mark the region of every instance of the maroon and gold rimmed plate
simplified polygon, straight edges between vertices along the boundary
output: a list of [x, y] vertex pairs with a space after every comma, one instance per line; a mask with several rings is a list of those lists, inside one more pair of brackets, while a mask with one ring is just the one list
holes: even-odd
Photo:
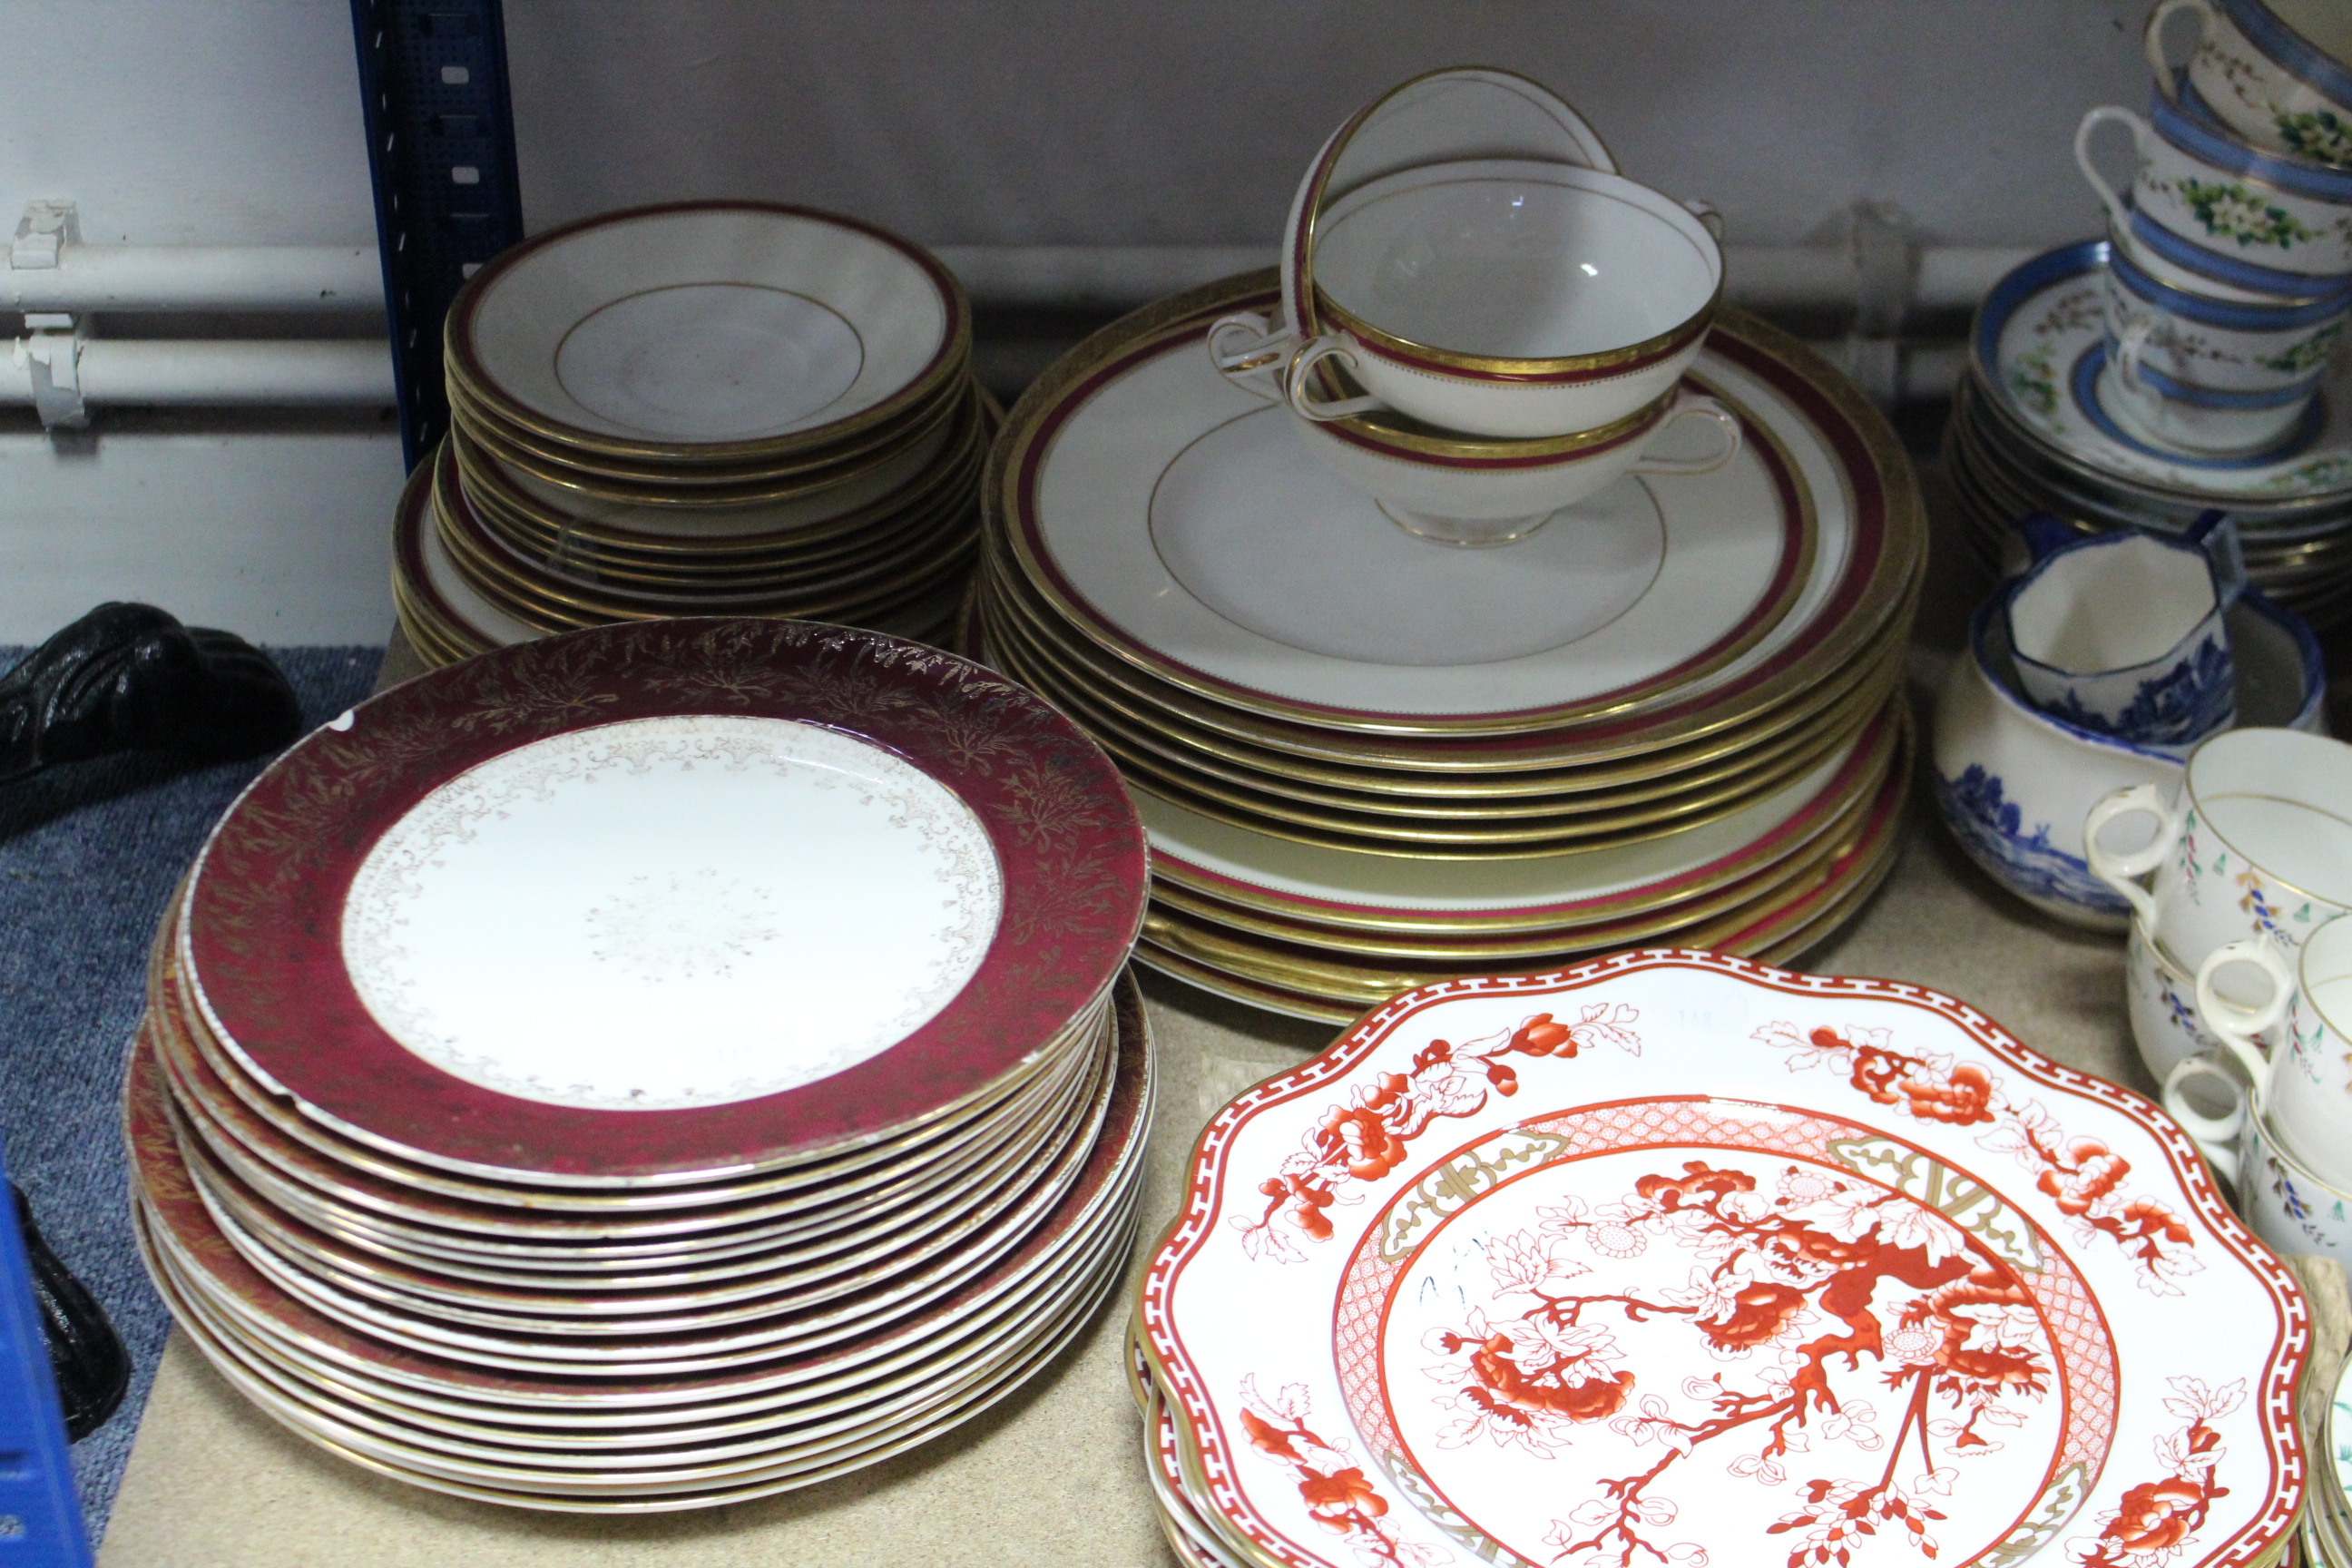
[[964, 1168], [947, 1192], [889, 1206], [847, 1202], [857, 1221], [811, 1238], [779, 1237], [758, 1250], [705, 1264], [697, 1257], [681, 1259], [572, 1258], [562, 1269], [484, 1269], [472, 1261], [393, 1251], [366, 1236], [317, 1223], [259, 1169], [205, 1135], [203, 1121], [182, 1110], [184, 1159], [208, 1203], [294, 1263], [358, 1293], [399, 1305], [440, 1304], [494, 1326], [507, 1316], [541, 1312], [603, 1317], [646, 1312], [710, 1310], [725, 1303], [772, 1300], [779, 1310], [803, 1291], [866, 1268], [910, 1266], [927, 1250], [954, 1245], [956, 1230], [985, 1222], [1025, 1188], [1087, 1124], [1083, 1110], [1108, 1090], [1108, 1054], [1099, 1070], [1040, 1116], [1039, 1124], [981, 1163]]
[[868, 1390], [865, 1400], [831, 1414], [797, 1413], [795, 1420], [758, 1428], [732, 1440], [704, 1443], [670, 1432], [641, 1435], [634, 1449], [582, 1450], [575, 1434], [542, 1429], [537, 1447], [511, 1443], [508, 1430], [409, 1421], [284, 1373], [192, 1310], [206, 1353], [240, 1378], [238, 1385], [280, 1418], [383, 1461], [425, 1476], [573, 1498], [660, 1496], [789, 1478], [872, 1448], [932, 1415], [974, 1408], [972, 1396], [1037, 1363], [1040, 1346], [1057, 1346], [1116, 1292], [1116, 1262], [1131, 1232], [1131, 1214], [1114, 1236], [1119, 1246], [1104, 1253], [1062, 1298], [1026, 1319], [1005, 1342], [967, 1350], [961, 1360], [923, 1368], [894, 1390]]
[[1145, 880], [1143, 837], [1114, 769], [1091, 742], [1044, 703], [963, 659], [875, 634], [795, 622], [733, 619], [599, 628], [505, 650], [394, 687], [300, 742], [250, 785], [205, 846], [182, 908], [180, 963], [205, 1026], [252, 1079], [344, 1136], [414, 1162], [525, 1185], [608, 1187], [735, 1180], [952, 1121], [1051, 1040], [1117, 971], [1139, 921]]
[[1158, 1250], [1139, 1298], [1144, 1342], [1174, 1414], [1190, 1499], [1257, 1561], [1302, 1568], [1363, 1558], [1523, 1560], [1892, 1563], [2136, 1563], [2156, 1508], [2174, 1562], [2220, 1568], [2268, 1562], [2293, 1524], [2305, 1475], [2291, 1401], [2310, 1325], [2291, 1276], [2227, 1209], [2180, 1129], [2134, 1094], [2048, 1061], [1964, 1004], [1904, 984], [1790, 974], [1715, 953], [1650, 950], [1549, 975], [1465, 980], [1398, 997], [1300, 1068], [1252, 1089], [1210, 1121], [1190, 1166], [1192, 1198]]
[[[1868, 814], [1818, 867], [1757, 901], [1701, 923], [1655, 933], [1654, 940], [1702, 942], [1718, 950], [1774, 965], [1790, 963], [1828, 940], [1860, 913], [1893, 870], [1900, 851], [1908, 742], [1899, 755], [1906, 764], [1887, 770]], [[1156, 939], [1157, 921], [1138, 944], [1137, 961], [1181, 981], [1245, 1005], [1318, 1022], [1343, 1024], [1360, 1016], [1364, 1007], [1428, 980], [1428, 976], [1343, 966], [1326, 955], [1303, 965], [1228, 939], [1205, 949], [1197, 940], [1172, 945]], [[1527, 957], [1492, 967], [1526, 966]], [[1468, 974], [1472, 966], [1462, 961], [1455, 972]]]
[[[1392, 737], [1505, 735], [1593, 723], [1595, 742], [1633, 728], [1697, 736], [1772, 706], [1847, 664], [1901, 600], [1924, 553], [1924, 526], [1908, 466], [1885, 422], [1826, 366], [1782, 334], [1727, 310], [1692, 373], [1705, 389], [1738, 405], [1749, 434], [1737, 462], [1707, 478], [1629, 483], [1587, 503], [1572, 522], [1503, 550], [1448, 552], [1402, 534], [1348, 495], [1294, 497], [1282, 486], [1323, 478], [1297, 461], [1282, 415], [1220, 377], [1200, 342], [1213, 319], [1274, 300], [1271, 275], [1255, 274], [1196, 289], [1121, 321], [1079, 347], [1024, 395], [993, 455], [986, 492], [992, 533], [1033, 592], [1100, 651], [1219, 707], [1297, 725]], [[1259, 425], [1279, 443], [1257, 455]], [[1299, 522], [1328, 517], [1328, 539]]]
[[[726, 1184], [645, 1189], [551, 1190], [490, 1183], [399, 1159], [307, 1120], [252, 1084], [185, 1008], [185, 992], [164, 954], [150, 982], [148, 1026], [155, 1032], [178, 1097], [194, 1117], [283, 1175], [338, 1202], [425, 1226], [572, 1245], [610, 1243], [616, 1258], [631, 1243], [700, 1234], [747, 1239], [752, 1235], [821, 1236], [845, 1203], [879, 1210], [992, 1156], [1050, 1117], [1049, 1108], [1070, 1096], [1106, 1047], [1112, 1024], [1108, 995], [1087, 1006], [1041, 1055], [1032, 1072], [1002, 1085], [1003, 1092], [972, 1105], [970, 1117], [908, 1137], [877, 1142], [839, 1158]], [[158, 943], [173, 935], [168, 920]]]
[[1018, 1246], [1080, 1180], [1108, 1104], [1098, 1101], [1078, 1131], [1035, 1179], [986, 1225], [957, 1233], [958, 1246], [911, 1248], [922, 1260], [905, 1269], [880, 1265], [851, 1277], [852, 1290], [807, 1292], [820, 1297], [747, 1316], [723, 1310], [655, 1320], [649, 1326], [577, 1320], [564, 1334], [550, 1321], [506, 1332], [477, 1325], [437, 1307], [386, 1305], [355, 1293], [267, 1247], [216, 1209], [213, 1224], [254, 1269], [321, 1312], [364, 1332], [475, 1363], [543, 1375], [653, 1376], [721, 1370], [853, 1339], [922, 1310]]
[[1470, 930], [1444, 933], [1383, 931], [1286, 919], [1193, 892], [1165, 877], [1154, 882], [1153, 906], [1273, 941], [1328, 948], [1365, 957], [1441, 958], [1477, 961], [1493, 969], [1506, 960], [1565, 952], [1571, 942], [1597, 950], [1643, 944], [1658, 934], [1758, 904], [1775, 893], [1818, 873], [1823, 865], [1846, 851], [1871, 816], [1875, 797], [1884, 794], [1895, 733], [1890, 723], [1868, 759], [1880, 785], [1841, 806], [1806, 844], [1747, 878], [1632, 915], [1537, 931], [1494, 933]]
[[877, 1214], [871, 1223], [809, 1249], [781, 1249], [764, 1259], [766, 1268], [717, 1280], [645, 1287], [576, 1274], [555, 1289], [493, 1285], [370, 1256], [274, 1208], [215, 1158], [178, 1116], [184, 1163], [223, 1232], [253, 1239], [280, 1263], [345, 1296], [449, 1323], [485, 1328], [497, 1334], [628, 1337], [703, 1331], [800, 1311], [916, 1270], [936, 1258], [986, 1244], [999, 1219], [1024, 1201], [1055, 1166], [1079, 1152], [1108, 1104], [1112, 1063], [1108, 1052], [1082, 1106], [1070, 1108], [1003, 1170], [974, 1179], [959, 1197], [914, 1214]]
[[[1147, 917], [1145, 934], [1160, 950], [1172, 949], [1214, 967], [1274, 984], [1312, 991], [1337, 1002], [1370, 1006], [1404, 991], [1456, 974], [1554, 968], [1626, 943], [1570, 931], [1550, 952], [1506, 952], [1486, 958], [1453, 953], [1363, 953], [1346, 941], [1276, 939], [1158, 903]], [[1896, 847], [1907, 781], [1889, 777], [1863, 819], [1802, 874], [1764, 891], [1748, 904], [1667, 929], [1658, 934], [1667, 943], [1753, 954], [1804, 923], [1828, 897], [1869, 878]]]
[[1150, 836], [1155, 878], [1208, 899], [1311, 927], [1455, 939], [1547, 932], [1609, 923], [1689, 900], [1750, 877], [1798, 854], [1843, 813], [1881, 787], [1895, 727], [1892, 716], [1876, 722], [1855, 744], [1768, 798], [1732, 815], [1667, 837], [1580, 854], [1479, 865], [1398, 859], [1297, 843], [1225, 824], [1141, 788], [1134, 792]]
[[1129, 986], [1121, 999], [1120, 1071], [1108, 1119], [1071, 1190], [1011, 1251], [920, 1311], [846, 1343], [771, 1357], [718, 1373], [633, 1376], [575, 1370], [541, 1377], [486, 1366], [359, 1331], [311, 1308], [260, 1273], [226, 1239], [187, 1179], [168, 1121], [163, 1086], [148, 1056], [137, 1056], [126, 1094], [126, 1124], [141, 1198], [153, 1225], [157, 1249], [189, 1289], [238, 1325], [241, 1334], [265, 1339], [299, 1361], [408, 1390], [417, 1398], [541, 1413], [535, 1419], [622, 1426], [715, 1420], [830, 1395], [905, 1364], [940, 1336], [1024, 1299], [1023, 1292], [1066, 1275], [1130, 1195], [1138, 1173], [1150, 1097], [1150, 1057], [1139, 999]]
[[1004, 584], [1000, 574], [983, 570], [986, 659], [1086, 718], [1121, 725], [1160, 755], [1222, 776], [1411, 804], [1473, 804], [1507, 812], [1574, 809], [1589, 798], [1642, 799], [1686, 780], [1758, 763], [1801, 744], [1810, 727], [1874, 681], [1891, 681], [1901, 666], [1894, 622], [1845, 668], [1784, 704], [1695, 741], [1610, 758], [1580, 755], [1573, 731], [1551, 739], [1559, 757], [1473, 750], [1456, 742], [1404, 747], [1376, 737], [1359, 746], [1345, 737], [1294, 728], [1272, 739], [1170, 686], [1089, 660]]

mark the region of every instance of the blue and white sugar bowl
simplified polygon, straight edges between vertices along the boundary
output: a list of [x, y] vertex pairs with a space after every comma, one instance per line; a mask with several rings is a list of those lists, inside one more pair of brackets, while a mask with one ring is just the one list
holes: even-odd
[[2235, 679], [2223, 598], [2202, 545], [2132, 530], [2068, 539], [2043, 552], [2006, 592], [2006, 616], [2017, 682], [2036, 707], [2079, 728], [2137, 743], [2188, 745], [2229, 726], [2235, 713]]
[[[2011, 649], [2005, 594], [1995, 594], [1973, 616], [1968, 643], [1948, 669], [1934, 712], [1930, 775], [1941, 816], [1964, 851], [1993, 879], [2032, 905], [2070, 924], [2120, 933], [2128, 928], [2130, 910], [2123, 897], [2090, 870], [2083, 835], [2091, 806], [2114, 789], [2144, 782], [2168, 788], [2180, 777], [2189, 747], [2131, 742], [2074, 724], [2038, 709], [2023, 693]], [[2236, 722], [2325, 732], [2323, 669], [2318, 644], [2306, 625], [2258, 593], [2247, 592], [2223, 613], [2233, 653]], [[2108, 847], [2125, 853], [2137, 846], [2117, 842]]]

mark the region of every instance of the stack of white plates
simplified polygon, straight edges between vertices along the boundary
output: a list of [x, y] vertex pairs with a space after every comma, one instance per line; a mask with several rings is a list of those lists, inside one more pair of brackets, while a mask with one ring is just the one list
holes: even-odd
[[934, 639], [950, 625], [973, 556], [978, 476], [1000, 415], [970, 374], [970, 312], [955, 279], [920, 247], [854, 220], [804, 209], [743, 202], [696, 202], [608, 214], [536, 236], [485, 266], [453, 304], [446, 328], [452, 435], [415, 476], [396, 517], [394, 586], [404, 626], [429, 662], [439, 663], [548, 633], [618, 621], [698, 614], [752, 614], [829, 620]]
[[495, 653], [394, 689], [304, 741], [260, 778], [214, 833], [159, 939], [125, 1109], [149, 1266], [191, 1338], [231, 1382], [289, 1427], [359, 1463], [437, 1490], [551, 1510], [646, 1510], [705, 1506], [811, 1483], [919, 1443], [1003, 1395], [1066, 1345], [1115, 1286], [1130, 1244], [1152, 1079], [1149, 1040], [1124, 963], [1143, 904], [1143, 838], [1108, 762], [1052, 710], [960, 658], [870, 633], [792, 622], [739, 619], [604, 628]]
[[2352, 1363], [2339, 1375], [2330, 1405], [2314, 1436], [2310, 1489], [2300, 1538], [2307, 1568], [2352, 1568]]
[[2179, 1128], [2149, 1105], [2029, 1050], [1967, 1005], [1906, 984], [1786, 973], [1715, 953], [1646, 950], [1551, 975], [1468, 979], [1398, 997], [1309, 1062], [1249, 1089], [1209, 1121], [1190, 1165], [1181, 1212], [1146, 1271], [1132, 1323], [1134, 1389], [1145, 1413], [1144, 1461], [1179, 1558], [1204, 1568], [1385, 1564], [1755, 1564], [1761, 1568], [2268, 1567], [2291, 1552], [2307, 1474], [2293, 1396], [2312, 1330], [2291, 1275], [2226, 1207]]
[[1213, 367], [1202, 341], [1213, 321], [1279, 300], [1271, 272], [1199, 289], [1115, 323], [1075, 351], [1024, 395], [992, 458], [976, 630], [990, 659], [1062, 706], [1118, 759], [1151, 831], [1155, 883], [1143, 960], [1233, 997], [1332, 1022], [1443, 974], [1533, 967], [1651, 939], [1783, 958], [1816, 942], [1864, 900], [1893, 861], [1908, 740], [1901, 694], [1902, 660], [1927, 552], [1916, 483], [1892, 431], [1841, 375], [1784, 334], [1727, 309], [1687, 377], [1741, 420], [1742, 449], [1714, 473], [1623, 479], [1515, 544], [1467, 551], [1410, 535], [1304, 451], [1286, 412], [1233, 384]]

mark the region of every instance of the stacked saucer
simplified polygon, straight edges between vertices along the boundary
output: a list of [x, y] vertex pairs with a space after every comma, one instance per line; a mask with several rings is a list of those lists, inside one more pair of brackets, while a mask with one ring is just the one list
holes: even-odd
[[[2346, 1568], [2352, 1563], [2352, 1375], [2340, 1373], [2313, 1433], [2313, 1476], [2300, 1538], [2308, 1568]], [[2315, 1353], [2315, 1371], [2323, 1360]]]
[[760, 615], [835, 621], [929, 640], [949, 625], [972, 561], [979, 473], [1000, 415], [970, 374], [970, 312], [956, 281], [919, 247], [853, 220], [795, 207], [703, 201], [607, 214], [537, 236], [487, 264], [453, 305], [445, 330], [452, 434], [413, 477], [395, 518], [394, 599], [410, 638], [436, 664], [559, 631], [620, 621], [696, 615]]
[[1780, 956], [1801, 951], [1855, 907], [1891, 864], [1907, 735], [1897, 688], [1925, 550], [1916, 488], [1892, 432], [1835, 372], [1774, 329], [1724, 309], [1683, 383], [1719, 403], [1742, 428], [1738, 455], [1711, 472], [1627, 476], [1515, 543], [1465, 550], [1412, 534], [1302, 452], [1286, 413], [1228, 381], [1203, 350], [1212, 323], [1280, 301], [1272, 272], [1201, 288], [1125, 319], [1083, 344], [1025, 395], [992, 457], [976, 626], [992, 662], [1062, 706], [1117, 758], [1151, 831], [1155, 879], [1143, 961], [1259, 1005], [1340, 1022], [1396, 992], [1448, 973], [1548, 966], [1577, 954], [1659, 938]]
[[2321, 387], [2308, 418], [2282, 447], [2244, 458], [2200, 456], [2157, 447], [2127, 423], [2108, 355], [2105, 290], [2110, 240], [2062, 247], [2020, 266], [1988, 294], [1973, 327], [1969, 370], [1957, 392], [1943, 450], [1970, 547], [1990, 570], [2015, 567], [2002, 555], [2019, 517], [2047, 511], [2084, 533], [2136, 526], [2182, 534], [2207, 509], [2223, 508], [2234, 521], [2249, 581], [2323, 630], [2352, 616], [2352, 386], [2338, 374]]
[[1210, 1119], [1185, 1171], [1181, 1205], [1137, 1289], [1129, 1373], [1145, 1417], [1143, 1462], [1178, 1560], [1199, 1568], [1443, 1563], [1762, 1563], [1776, 1568], [2120, 1568], [2154, 1562], [2267, 1568], [2290, 1560], [2307, 1476], [2293, 1393], [2313, 1331], [2293, 1277], [2227, 1208], [2179, 1127], [2148, 1104], [2039, 1056], [1965, 1005], [1906, 984], [1790, 974], [1713, 953], [1643, 950], [1549, 975], [1465, 979], [1396, 998], [1308, 1062], [1252, 1088]]
[[956, 658], [866, 632], [791, 622], [715, 619], [598, 629], [495, 653], [397, 688], [309, 738], [264, 774], [215, 830], [158, 938], [125, 1106], [147, 1261], [185, 1331], [226, 1378], [287, 1426], [357, 1463], [436, 1490], [547, 1510], [640, 1511], [708, 1506], [812, 1483], [919, 1443], [1003, 1395], [1066, 1345], [1118, 1282], [1131, 1239], [1152, 1073], [1139, 1000], [1120, 973], [1142, 907], [1142, 837], [1108, 761], [1046, 706]]

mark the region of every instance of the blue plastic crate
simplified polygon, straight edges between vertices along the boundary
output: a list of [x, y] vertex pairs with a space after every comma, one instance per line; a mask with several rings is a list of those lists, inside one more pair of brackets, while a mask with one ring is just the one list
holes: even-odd
[[0, 1568], [89, 1568], [91, 1560], [69, 1459], [68, 1441], [15, 1208], [0, 1165]]

